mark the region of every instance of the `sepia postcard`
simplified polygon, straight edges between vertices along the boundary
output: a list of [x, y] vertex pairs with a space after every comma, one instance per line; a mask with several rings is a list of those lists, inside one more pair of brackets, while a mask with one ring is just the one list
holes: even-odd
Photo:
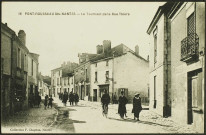
[[131, 134], [156, 134], [204, 133], [205, 95], [205, 2], [169, 1], [160, 2], [144, 1], [129, 2], [125, 1], [86, 1], [58, 1], [1, 1], [1, 8], [1, 76], [1, 134], [9, 134], [32, 134], [85, 133], [89, 134], [93, 133], [102, 134], [112, 133]]

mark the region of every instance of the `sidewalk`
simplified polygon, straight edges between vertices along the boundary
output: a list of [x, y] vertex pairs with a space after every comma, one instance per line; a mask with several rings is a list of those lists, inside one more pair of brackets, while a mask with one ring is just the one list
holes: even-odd
[[50, 127], [54, 120], [54, 116], [56, 113], [56, 111], [54, 107], [52, 108], [47, 108], [45, 111], [43, 102], [41, 102], [41, 106], [38, 108], [39, 107], [30, 108], [27, 110], [21, 111], [14, 114], [14, 116], [12, 116], [6, 121], [2, 121], [1, 124], [2, 124], [1, 129], [2, 133], [35, 133], [39, 132], [42, 133], [46, 133], [51, 132], [52, 129]]

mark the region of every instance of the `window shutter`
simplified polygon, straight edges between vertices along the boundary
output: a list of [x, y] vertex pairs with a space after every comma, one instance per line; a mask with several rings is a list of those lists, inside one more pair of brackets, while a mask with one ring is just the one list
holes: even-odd
[[187, 32], [188, 36], [193, 33], [195, 33], [195, 26], [194, 22], [195, 16], [194, 18], [194, 13], [193, 13], [188, 17], [187, 21], [188, 25], [187, 28]]

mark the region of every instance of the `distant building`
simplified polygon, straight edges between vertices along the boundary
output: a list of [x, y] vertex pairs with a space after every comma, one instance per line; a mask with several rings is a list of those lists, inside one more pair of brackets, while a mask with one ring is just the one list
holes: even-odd
[[90, 60], [96, 56], [98, 54], [81, 53], [80, 52], [78, 56], [79, 58], [79, 63], [78, 68], [77, 66], [74, 70], [74, 91], [77, 92], [80, 98], [80, 99], [85, 100], [90, 100], [89, 94], [90, 90], [90, 64], [91, 64]]
[[51, 70], [51, 88], [52, 94], [54, 97], [58, 97], [59, 93], [63, 93], [64, 91], [71, 92], [74, 88], [73, 84], [74, 80], [73, 74], [75, 66], [76, 68], [78, 64], [73, 62], [66, 62], [68, 63], [63, 63], [61, 66], [61, 67]]
[[39, 90], [38, 90], [40, 95], [42, 96], [49, 95], [47, 96], [51, 95], [51, 77], [47, 76], [40, 75], [42, 74], [40, 72], [38, 76], [39, 80], [38, 78], [39, 83], [38, 81], [38, 86]]
[[111, 42], [106, 41], [103, 41], [103, 51], [99, 51], [102, 49], [97, 46], [97, 52], [101, 52], [99, 55], [92, 59], [91, 60], [91, 87], [90, 96], [93, 102], [94, 101], [101, 101], [101, 97], [103, 93], [104, 90], [107, 90], [111, 97], [116, 93], [117, 97], [119, 97], [121, 91], [124, 91], [125, 96], [126, 96], [131, 104], [132, 100], [132, 99], [138, 91], [141, 95], [143, 102], [149, 102], [148, 99], [148, 88], [149, 74], [148, 67], [149, 69], [148, 61], [143, 58], [139, 55], [139, 48], [140, 47], [136, 46], [135, 52], [123, 44], [121, 44], [112, 48], [111, 47]]
[[201, 2], [168, 2], [162, 6], [160, 6], [149, 27], [147, 31], [151, 38], [150, 65], [150, 109], [164, 116], [171, 116], [174, 120], [183, 124], [190, 124], [199, 132], [204, 132], [204, 115], [205, 87], [204, 83], [205, 67], [205, 3]]

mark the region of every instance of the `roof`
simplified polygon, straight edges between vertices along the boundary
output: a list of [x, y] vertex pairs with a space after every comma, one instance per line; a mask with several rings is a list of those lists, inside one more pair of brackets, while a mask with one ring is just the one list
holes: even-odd
[[13, 37], [15, 41], [16, 41], [20, 44], [17, 44], [24, 48], [27, 52], [29, 52], [28, 48], [25, 46], [16, 34], [15, 31], [14, 31], [10, 28], [7, 26], [7, 23], [3, 24], [5, 23], [1, 23], [1, 28], [5, 30], [11, 34], [12, 34]]
[[[114, 57], [118, 57], [123, 55], [127, 53], [128, 52], [132, 53], [132, 54], [141, 59], [145, 61], [148, 61], [139, 55], [136, 55], [134, 51], [129, 48], [125, 45], [123, 44], [119, 44], [121, 45], [118, 45], [112, 48], [108, 53], [104, 53], [100, 54], [94, 58], [90, 60], [92, 61], [90, 62], [97, 62], [101, 60], [105, 60], [112, 59], [113, 57], [113, 53], [114, 55]], [[124, 48], [127, 48], [127, 50], [124, 50]]]
[[147, 33], [150, 34], [153, 29], [162, 15], [164, 13], [168, 13], [175, 3], [176, 2], [169, 2], [165, 3], [163, 6], [159, 6], [158, 10], [157, 11], [150, 24], [148, 28]]
[[7, 26], [7, 23], [3, 24], [5, 23], [1, 23], [1, 28], [5, 29], [5, 30], [11, 34], [15, 34], [15, 33], [12, 29]]
[[185, 2], [176, 2], [172, 7], [168, 14], [168, 18], [170, 18], [171, 19], [179, 9], [183, 4]]

